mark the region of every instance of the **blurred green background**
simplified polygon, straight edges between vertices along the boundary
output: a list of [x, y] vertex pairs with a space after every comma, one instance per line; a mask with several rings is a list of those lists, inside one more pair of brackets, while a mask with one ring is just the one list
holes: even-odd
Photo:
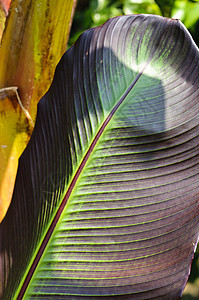
[[[199, 46], [199, 0], [78, 0], [74, 17], [68, 46], [70, 47], [77, 39], [80, 34], [87, 29], [93, 27], [100, 25], [110, 18], [116, 16], [126, 14], [135, 14], [139, 13], [156, 14], [176, 19], [180, 19], [184, 24], [191, 34], [195, 42]], [[184, 300], [199, 300], [199, 251], [197, 249], [193, 262], [190, 276], [182, 298]]]

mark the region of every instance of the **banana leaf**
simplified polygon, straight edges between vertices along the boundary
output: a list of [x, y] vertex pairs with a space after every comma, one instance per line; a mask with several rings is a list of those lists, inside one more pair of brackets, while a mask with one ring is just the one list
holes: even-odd
[[0, 253], [1, 293], [2, 299], [179, 299], [189, 276], [191, 263], [197, 245], [199, 228], [199, 173], [198, 169], [199, 157], [199, 116], [199, 52], [189, 33], [180, 21], [153, 15], [118, 16], [109, 20], [103, 25], [84, 32], [73, 46], [66, 52], [57, 66], [53, 82], [49, 90], [39, 102], [36, 123], [30, 142], [20, 158], [12, 201], [7, 213], [0, 226]]

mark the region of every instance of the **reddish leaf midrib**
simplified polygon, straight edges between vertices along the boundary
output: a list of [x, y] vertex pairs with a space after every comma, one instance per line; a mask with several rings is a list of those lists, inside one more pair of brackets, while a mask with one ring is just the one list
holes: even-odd
[[125, 99], [136, 83], [144, 71], [142, 70], [136, 77], [116, 104], [111, 111], [101, 126], [84, 157], [70, 184], [67, 191], [65, 196], [61, 203], [53, 220], [47, 232], [32, 264], [25, 279], [18, 296], [16, 300], [21, 300], [23, 297], [25, 293], [31, 279], [38, 264], [46, 247], [51, 236], [62, 213], [68, 200], [83, 169], [87, 161], [99, 139], [106, 127], [110, 121], [114, 114]]

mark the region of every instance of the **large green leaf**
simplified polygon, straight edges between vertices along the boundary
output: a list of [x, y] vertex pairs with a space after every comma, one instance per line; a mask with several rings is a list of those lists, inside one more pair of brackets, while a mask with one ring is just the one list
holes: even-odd
[[199, 52], [191, 37], [180, 21], [149, 15], [119, 16], [108, 21], [102, 26], [91, 29], [82, 34], [74, 46], [67, 51], [58, 65], [52, 86], [39, 103], [36, 124], [32, 137], [20, 160], [12, 202], [0, 227], [1, 255], [1, 288], [3, 299], [9, 299], [19, 294], [19, 298], [30, 299], [93, 299], [106, 297], [122, 299], [177, 299], [181, 294], [188, 278], [191, 263], [198, 239], [199, 213], [198, 195], [199, 189], [198, 158], [199, 68], [198, 62]]

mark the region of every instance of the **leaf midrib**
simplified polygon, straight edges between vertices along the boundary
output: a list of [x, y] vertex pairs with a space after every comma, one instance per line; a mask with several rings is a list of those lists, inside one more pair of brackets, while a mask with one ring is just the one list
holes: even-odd
[[31, 265], [29, 270], [26, 276], [17, 298], [17, 300], [18, 300], [22, 299], [28, 286], [37, 266], [50, 239], [58, 221], [72, 192], [79, 177], [94, 148], [105, 129], [111, 120], [113, 116], [117, 110], [126, 98], [137, 82], [142, 74], [143, 74], [144, 68], [143, 69], [143, 70], [137, 74], [136, 78], [133, 81], [112, 109], [111, 111], [102, 124], [92, 142], [75, 174], [67, 190], [66, 194], [63, 199], [55, 215], [49, 228], [46, 233], [37, 253], [32, 264]]

